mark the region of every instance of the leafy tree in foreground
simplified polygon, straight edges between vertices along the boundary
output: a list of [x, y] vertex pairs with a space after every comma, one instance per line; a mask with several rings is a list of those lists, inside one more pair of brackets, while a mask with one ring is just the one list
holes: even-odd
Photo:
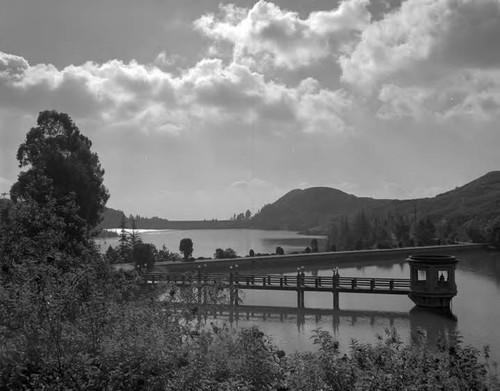
[[184, 256], [184, 260], [187, 261], [191, 256], [193, 252], [193, 243], [191, 239], [189, 238], [183, 238], [180, 242], [179, 246], [179, 250], [183, 255]]
[[28, 168], [19, 174], [18, 180], [11, 188], [11, 197], [13, 201], [24, 200], [30, 198], [38, 202], [45, 202], [46, 197], [50, 195], [59, 203], [64, 202], [69, 197], [74, 197], [74, 201], [78, 209], [77, 214], [85, 223], [87, 232], [99, 223], [106, 203], [109, 197], [108, 191], [103, 184], [104, 171], [101, 167], [97, 154], [91, 151], [92, 143], [78, 128], [67, 114], [54, 111], [44, 111], [39, 114], [36, 127], [32, 128], [27, 134], [26, 139], [20, 146], [17, 153], [17, 159], [21, 168]]

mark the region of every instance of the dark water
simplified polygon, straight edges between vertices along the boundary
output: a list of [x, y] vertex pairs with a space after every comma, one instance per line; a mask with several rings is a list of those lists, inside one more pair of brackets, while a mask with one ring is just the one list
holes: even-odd
[[[427, 311], [419, 311], [407, 296], [399, 296], [340, 293], [340, 312], [332, 311], [332, 295], [328, 293], [307, 292], [305, 298], [307, 310], [302, 312], [296, 310], [296, 294], [291, 292], [247, 291], [243, 295], [244, 306], [255, 306], [248, 310], [244, 309], [232, 314], [232, 326], [237, 327], [255, 325], [271, 336], [279, 346], [289, 352], [314, 349], [311, 339], [314, 330], [318, 328], [331, 331], [346, 350], [352, 338], [367, 342], [375, 342], [377, 334], [382, 334], [387, 327], [396, 326], [404, 341], [409, 342], [413, 331], [423, 330], [432, 342], [449, 338], [457, 332], [463, 337], [464, 343], [480, 348], [484, 345], [490, 345], [494, 360], [500, 363], [500, 252], [480, 250], [455, 253], [459, 260], [456, 276], [458, 295], [452, 300], [452, 311], [457, 320]], [[176, 251], [180, 240], [185, 236], [193, 239], [195, 250], [194, 256], [211, 256], [217, 247], [235, 249], [239, 255], [246, 255], [251, 247], [256, 252], [273, 252], [276, 246], [283, 246], [286, 252], [301, 250], [310, 243], [311, 237], [283, 231], [235, 230], [198, 230], [194, 231], [159, 231], [142, 233], [143, 240], [161, 246], [165, 243], [169, 249]], [[340, 274], [346, 276], [409, 278], [409, 270], [403, 258], [399, 256], [372, 266], [355, 265], [347, 267], [339, 265]], [[331, 276], [333, 264], [304, 264], [306, 274]], [[295, 267], [287, 267], [264, 272], [294, 274]], [[219, 321], [229, 323], [230, 314], [226, 313], [217, 317]], [[281, 307], [277, 310], [266, 309], [261, 306]], [[117, 241], [107, 239], [105, 246]]]

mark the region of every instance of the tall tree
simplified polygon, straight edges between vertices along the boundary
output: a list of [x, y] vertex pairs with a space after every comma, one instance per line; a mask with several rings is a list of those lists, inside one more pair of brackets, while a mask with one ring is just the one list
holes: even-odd
[[418, 221], [415, 237], [416, 237], [417, 245], [421, 246], [425, 246], [429, 245], [434, 244], [435, 227], [432, 221], [428, 218]]
[[125, 215], [122, 215], [122, 219], [120, 225], [121, 231], [120, 229], [119, 241], [118, 252], [121, 263], [126, 263], [131, 261], [131, 253], [132, 251], [130, 237], [129, 233], [126, 230], [126, 220]]
[[189, 238], [184, 238], [180, 241], [179, 250], [183, 255], [186, 262], [191, 256], [193, 252], [193, 243], [191, 239]]
[[39, 114], [36, 127], [32, 128], [27, 134], [26, 139], [20, 146], [17, 152], [17, 159], [21, 168], [28, 168], [19, 174], [18, 180], [11, 188], [11, 197], [13, 201], [31, 199], [43, 203], [48, 196], [52, 196], [59, 202], [65, 202], [69, 198], [73, 198], [77, 207], [77, 215], [84, 220], [87, 232], [100, 222], [102, 213], [109, 196], [107, 189], [103, 184], [104, 171], [100, 164], [97, 154], [91, 151], [92, 143], [78, 128], [67, 114], [54, 111], [44, 111]]

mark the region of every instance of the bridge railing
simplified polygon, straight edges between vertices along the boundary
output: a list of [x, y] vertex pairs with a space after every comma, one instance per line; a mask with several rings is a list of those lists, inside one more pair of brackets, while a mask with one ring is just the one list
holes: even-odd
[[307, 288], [332, 288], [356, 290], [356, 289], [371, 290], [381, 289], [386, 290], [408, 290], [410, 287], [410, 279], [386, 278], [352, 277], [328, 276], [307, 276], [299, 274], [295, 275], [255, 274], [249, 275], [234, 273], [229, 274], [220, 273], [198, 274], [179, 274], [153, 273], [147, 273], [142, 276], [148, 281], [155, 282], [161, 281], [184, 285], [189, 285], [195, 283], [207, 283], [218, 282], [227, 285], [234, 285], [240, 288], [251, 287], [255, 288], [260, 286], [268, 288], [274, 287]]

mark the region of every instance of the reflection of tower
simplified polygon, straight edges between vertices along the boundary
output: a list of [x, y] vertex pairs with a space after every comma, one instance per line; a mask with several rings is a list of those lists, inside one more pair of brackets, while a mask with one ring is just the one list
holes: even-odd
[[410, 312], [410, 327], [412, 338], [417, 338], [419, 332], [424, 332], [426, 343], [435, 346], [439, 343], [451, 344], [455, 341], [453, 339], [456, 334], [457, 318], [449, 311], [429, 311], [415, 306]]

